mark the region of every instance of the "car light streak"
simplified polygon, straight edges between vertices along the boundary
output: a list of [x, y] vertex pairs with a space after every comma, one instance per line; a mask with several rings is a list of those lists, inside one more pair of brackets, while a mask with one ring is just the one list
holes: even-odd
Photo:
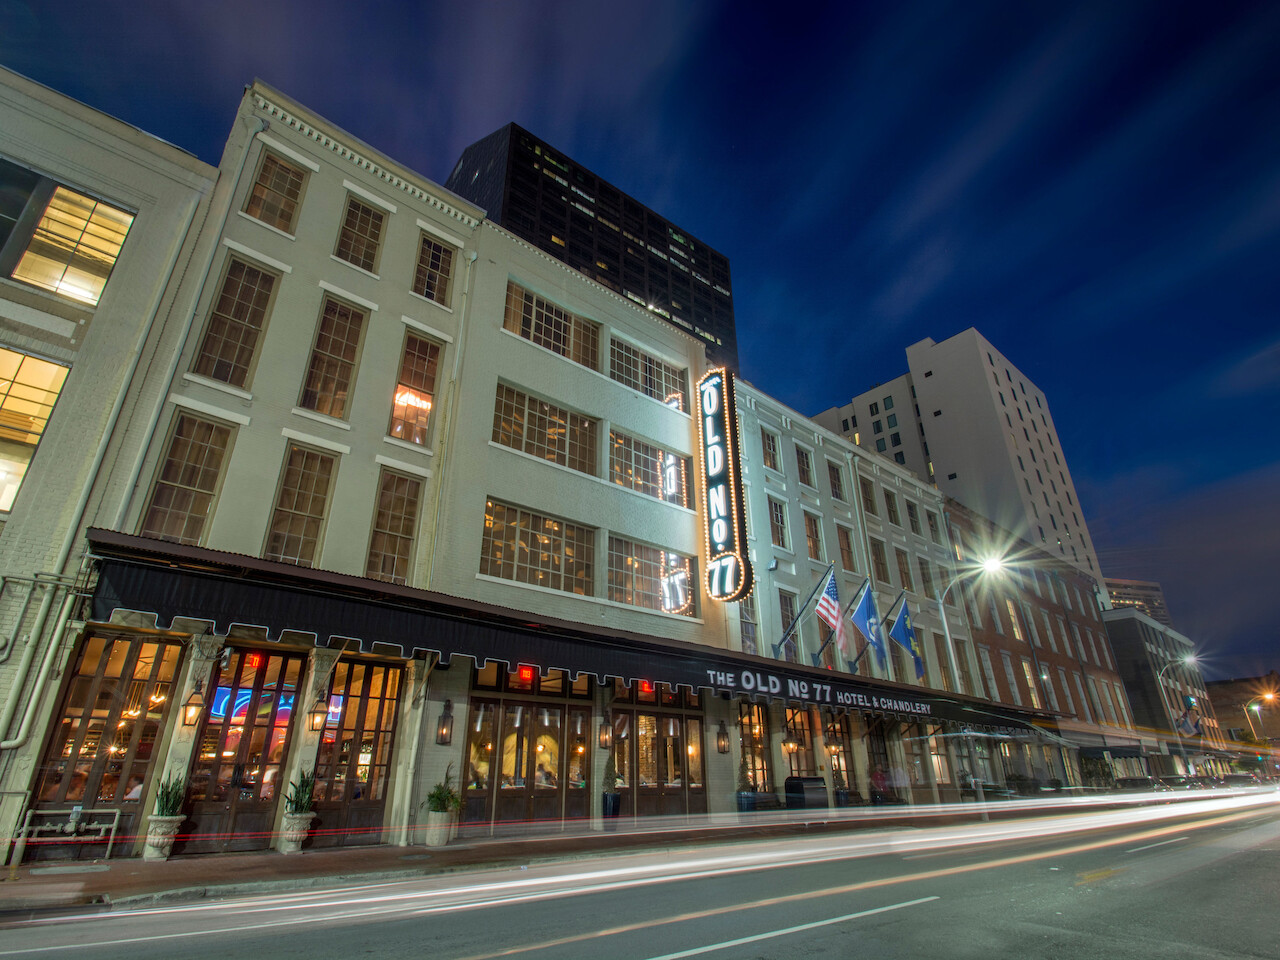
[[[404, 890], [405, 882], [363, 885], [353, 888], [102, 914], [85, 914], [70, 918], [44, 918], [23, 925], [93, 921], [98, 924], [150, 917], [175, 921], [205, 918], [222, 927], [0, 952], [0, 956], [65, 949], [83, 949], [243, 931], [438, 913], [610, 891], [723, 875], [940, 847], [974, 847], [1011, 840], [1077, 834], [1113, 827], [1186, 818], [1188, 807], [1178, 804], [1103, 814], [1073, 814], [1021, 823], [964, 824], [910, 833], [881, 831], [872, 836], [822, 837], [753, 845], [750, 853], [706, 855], [675, 859], [668, 853], [643, 855], [656, 862], [597, 870], [544, 874], [444, 889]], [[827, 896], [1061, 856], [1139, 840], [1156, 840], [1175, 833], [1256, 818], [1258, 805], [1274, 803], [1274, 793], [1269, 797], [1235, 797], [1197, 803], [1195, 812], [1222, 814], [1194, 825], [1180, 823], [1069, 846], [805, 893], [796, 897], [727, 907], [715, 912], [729, 912], [787, 900]], [[235, 922], [270, 912], [275, 918], [255, 923]], [[684, 919], [649, 920], [640, 927]], [[607, 935], [613, 931], [584, 934], [584, 938]], [[282, 909], [292, 915], [280, 918]]]
[[1141, 851], [1178, 842], [1189, 839], [1187, 836], [1179, 837], [1126, 850], [1125, 853], [1132, 853]]

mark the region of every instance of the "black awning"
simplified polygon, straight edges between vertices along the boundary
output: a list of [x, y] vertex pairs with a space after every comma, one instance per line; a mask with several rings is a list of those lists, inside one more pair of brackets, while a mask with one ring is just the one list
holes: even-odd
[[[1037, 730], [1032, 718], [982, 702], [935, 695], [921, 690], [674, 640], [576, 629], [566, 624], [530, 623], [517, 612], [442, 603], [439, 595], [383, 585], [357, 578], [272, 564], [196, 548], [177, 548], [127, 535], [90, 531], [99, 545], [146, 547], [151, 557], [98, 556], [99, 579], [93, 598], [93, 620], [108, 623], [116, 610], [154, 614], [158, 628], [170, 629], [175, 618], [207, 622], [215, 634], [226, 635], [234, 625], [261, 628], [275, 641], [286, 631], [311, 636], [319, 647], [354, 646], [363, 652], [408, 658], [435, 654], [445, 665], [458, 654], [481, 664], [490, 661], [531, 666], [635, 682], [641, 680], [705, 690], [728, 697], [764, 698], [893, 716], [912, 721], [951, 722], [976, 729], [1020, 735]], [[165, 554], [185, 562], [180, 566], [156, 561]]]
[[1146, 756], [1148, 752], [1140, 745], [1128, 744], [1118, 745], [1081, 747], [1079, 752], [1082, 757], [1103, 758], [1105, 754], [1115, 759], [1134, 758], [1141, 758]]

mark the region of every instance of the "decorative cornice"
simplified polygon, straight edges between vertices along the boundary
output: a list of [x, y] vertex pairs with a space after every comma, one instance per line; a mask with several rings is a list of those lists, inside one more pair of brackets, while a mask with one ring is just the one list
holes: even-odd
[[255, 106], [273, 120], [305, 137], [359, 169], [373, 175], [386, 185], [397, 189], [414, 199], [473, 229], [478, 226], [481, 221], [451, 205], [435, 195], [410, 182], [349, 146], [324, 133], [283, 107], [269, 100], [260, 93], [254, 93]]

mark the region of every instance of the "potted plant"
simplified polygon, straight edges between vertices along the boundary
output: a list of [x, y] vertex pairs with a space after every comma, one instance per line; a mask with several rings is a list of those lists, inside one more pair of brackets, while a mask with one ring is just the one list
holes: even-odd
[[620, 781], [617, 772], [614, 754], [611, 750], [607, 755], [602, 778], [602, 817], [607, 818], [616, 818], [620, 815], [621, 797], [619, 789]]
[[185, 778], [174, 774], [162, 782], [157, 792], [154, 813], [148, 818], [145, 844], [143, 850], [143, 859], [147, 861], [166, 860], [170, 854], [179, 827], [185, 819], [182, 808], [186, 790]]
[[291, 782], [284, 797], [285, 803], [281, 833], [278, 849], [283, 854], [294, 854], [300, 852], [302, 843], [306, 840], [314, 817], [313, 809], [315, 781], [315, 770], [301, 773], [297, 782]]
[[741, 754], [737, 780], [737, 804], [739, 812], [746, 812], [754, 810], [756, 806], [756, 793], [754, 784], [751, 780], [747, 754], [745, 748]]
[[452, 780], [452, 762], [446, 769], [444, 780], [436, 784], [428, 794], [424, 802], [427, 807], [427, 827], [423, 843], [429, 846], [443, 846], [450, 840], [455, 821], [455, 816], [462, 806], [462, 797], [454, 787]]
[[832, 768], [832, 784], [835, 802], [835, 806], [840, 807], [847, 807], [849, 804], [849, 793], [843, 772], [839, 766], [833, 763]]

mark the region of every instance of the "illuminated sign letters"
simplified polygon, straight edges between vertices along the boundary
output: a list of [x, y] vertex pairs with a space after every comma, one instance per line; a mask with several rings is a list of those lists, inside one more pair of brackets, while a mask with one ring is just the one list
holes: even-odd
[[706, 587], [709, 597], [723, 601], [736, 601], [747, 595], [752, 587], [752, 571], [746, 552], [746, 534], [738, 452], [738, 423], [732, 376], [723, 369], [707, 371], [698, 384], [697, 392], [700, 450], [703, 484], [703, 509], [705, 533]]

